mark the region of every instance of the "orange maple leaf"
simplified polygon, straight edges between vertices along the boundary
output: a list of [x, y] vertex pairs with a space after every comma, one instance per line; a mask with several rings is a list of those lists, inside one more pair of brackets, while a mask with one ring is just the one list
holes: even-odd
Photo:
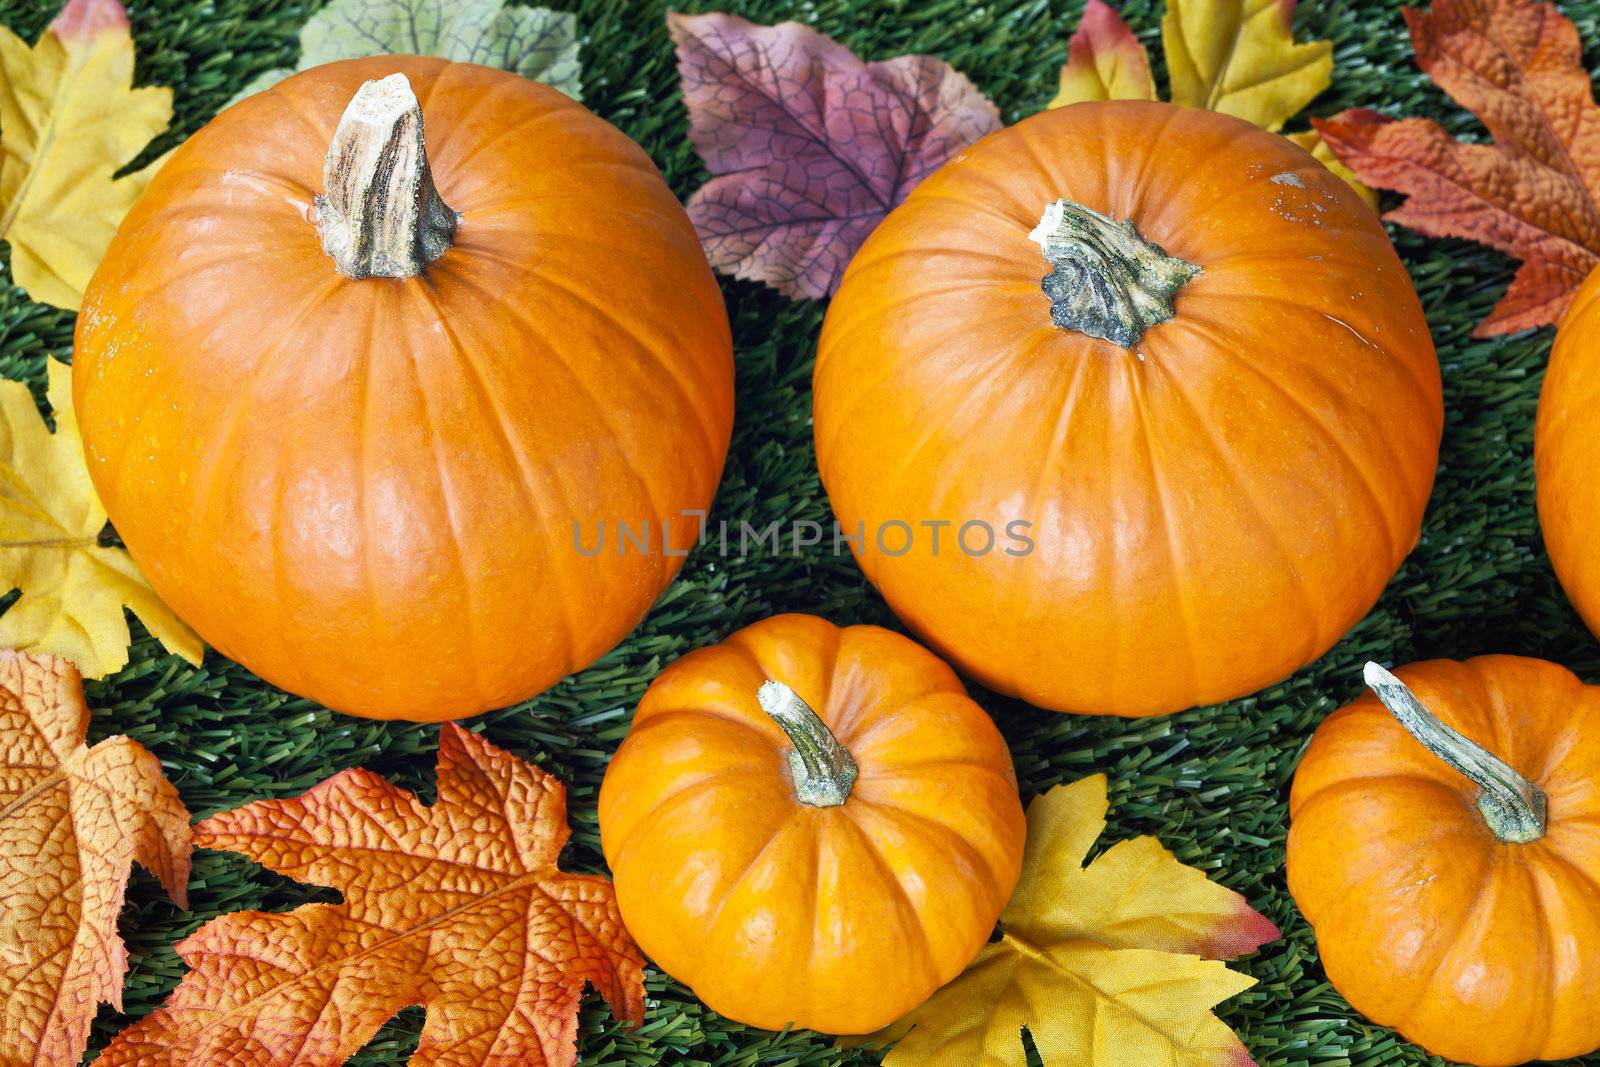
[[89, 718], [78, 670], [66, 659], [0, 649], [0, 1065], [76, 1065], [82, 1058], [98, 1003], [109, 1002], [119, 1010], [128, 954], [115, 929], [132, 863], [137, 861], [155, 874], [174, 900], [185, 907], [191, 848], [189, 814], [152, 753], [127, 737], [112, 737], [88, 749], [84, 744]]
[[1482, 338], [1557, 322], [1579, 285], [1600, 258], [1600, 118], [1575, 27], [1551, 4], [1522, 0], [1440, 0], [1428, 12], [1405, 9], [1419, 65], [1447, 94], [1481, 118], [1495, 144], [1460, 144], [1432, 121], [1414, 118], [1397, 121], [1362, 108], [1314, 124], [1337, 157], [1366, 184], [1406, 193], [1409, 199], [1385, 217], [1431, 236], [1465, 237], [1491, 246], [1523, 261], [1507, 293], [1473, 334]]
[[642, 956], [624, 929], [608, 879], [558, 871], [557, 858], [569, 835], [564, 788], [557, 780], [456, 725], [446, 724], [440, 738], [437, 802], [432, 806], [361, 768], [339, 773], [296, 799], [259, 801], [206, 819], [195, 827], [196, 844], [244, 854], [279, 874], [342, 891], [344, 904], [309, 904], [281, 914], [238, 912], [213, 920], [176, 946], [190, 971], [165, 1004], [117, 1037], [98, 1062], [104, 1066], [335, 1064], [355, 1053], [401, 1008], [421, 1003], [428, 1015], [412, 1065], [447, 1063], [456, 1067], [568, 1067], [576, 1063], [577, 1008], [586, 982], [596, 987], [622, 1019], [641, 1021], [643, 1008]]

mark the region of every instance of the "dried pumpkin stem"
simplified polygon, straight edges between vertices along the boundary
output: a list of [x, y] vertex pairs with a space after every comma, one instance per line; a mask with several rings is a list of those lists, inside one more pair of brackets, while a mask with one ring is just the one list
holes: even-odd
[[783, 682], [767, 681], [758, 690], [758, 701], [762, 709], [778, 723], [793, 744], [786, 754], [797, 797], [801, 802], [818, 807], [840, 806], [848, 798], [858, 773], [857, 765], [849, 753], [810, 706]]
[[437, 194], [425, 152], [422, 110], [405, 75], [398, 73], [365, 83], [355, 94], [339, 123], [324, 164], [324, 195], [317, 198], [323, 247], [343, 274], [353, 279], [373, 277], [416, 277], [451, 245], [459, 219]]
[[1070, 200], [1059, 199], [1046, 206], [1040, 223], [1028, 236], [1039, 244], [1053, 270], [1040, 283], [1051, 302], [1051, 319], [1056, 326], [1102, 339], [1131, 350], [1148, 329], [1173, 317], [1175, 295], [1202, 270], [1199, 266], [1166, 254], [1162, 248], [1142, 238], [1130, 220], [1119, 221]]
[[1445, 724], [1427, 710], [1403, 682], [1375, 662], [1367, 662], [1363, 679], [1382, 703], [1416, 741], [1479, 786], [1478, 806], [1492, 832], [1501, 842], [1522, 844], [1538, 840], [1546, 833], [1547, 803], [1545, 792], [1493, 754]]

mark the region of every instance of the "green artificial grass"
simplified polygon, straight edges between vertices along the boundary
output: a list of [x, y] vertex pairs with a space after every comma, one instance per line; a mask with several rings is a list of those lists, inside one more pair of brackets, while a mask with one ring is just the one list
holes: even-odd
[[[975, 690], [1009, 738], [1024, 795], [1101, 770], [1110, 776], [1113, 808], [1107, 841], [1148, 832], [1217, 880], [1238, 890], [1285, 931], [1285, 938], [1239, 964], [1261, 983], [1221, 1009], [1263, 1067], [1442, 1064], [1354, 1013], [1324, 979], [1310, 932], [1286, 892], [1283, 869], [1289, 779], [1311, 731], [1329, 711], [1359, 693], [1361, 663], [1502, 652], [1548, 657], [1600, 680], [1600, 649], [1556, 585], [1537, 532], [1531, 467], [1532, 423], [1551, 330], [1483, 342], [1468, 335], [1509, 283], [1514, 264], [1478, 246], [1394, 232], [1425, 307], [1442, 362], [1447, 416], [1439, 475], [1420, 542], [1372, 613], [1326, 656], [1281, 684], [1250, 698], [1165, 718], [1135, 721], [1056, 715]], [[294, 795], [343, 768], [365, 766], [431, 798], [437, 727], [349, 719], [273, 688], [212, 652], [199, 669], [164, 654], [138, 627], [129, 667], [89, 689], [94, 738], [126, 732], [153, 750], [197, 817], [263, 797]], [[574, 836], [568, 866], [602, 870], [594, 799], [608, 757], [627, 730], [631, 709], [662, 664], [775, 611], [812, 611], [840, 623], [895, 621], [848, 556], [836, 559], [819, 546], [797, 557], [726, 559], [697, 553], [639, 630], [604, 660], [540, 697], [470, 724], [568, 783]], [[765, 23], [800, 17], [870, 60], [923, 51], [951, 61], [997, 101], [1009, 122], [1038, 111], [1052, 95], [1079, 0], [904, 0], [900, 2], [729, 0], [724, 7]], [[824, 306], [723, 279], [738, 355], [738, 414], [731, 456], [713, 515], [760, 525], [776, 519], [829, 519], [810, 444], [809, 377]], [[141, 82], [175, 87], [176, 127], [152, 152], [199, 128], [251, 76], [296, 59], [296, 32], [318, 0], [130, 0]], [[706, 176], [690, 145], [661, 3], [651, 0], [554, 0], [579, 14], [586, 104], [641, 142], [685, 199]], [[760, 1032], [716, 1016], [679, 985], [652, 971], [646, 1024], [628, 1032], [595, 997], [585, 1001], [581, 1059], [586, 1065], [830, 1065], [878, 1062], [873, 1052], [839, 1052], [817, 1034]], [[280, 910], [333, 895], [273, 876], [235, 855], [198, 853], [188, 913], [176, 910], [145, 872], [135, 872], [120, 926], [132, 959], [122, 1014], [101, 1008], [93, 1047], [160, 1002], [184, 971], [170, 946], [210, 917], [241, 908]], [[1470, 139], [1483, 131], [1417, 71], [1398, 5], [1386, 0], [1304, 0], [1296, 15], [1297, 37], [1336, 42], [1334, 85], [1310, 110], [1325, 115], [1354, 104], [1431, 117]], [[0, 373], [42, 386], [44, 357], [69, 354], [73, 317], [0, 287]], [[416, 1043], [422, 1012], [411, 1008], [392, 1021], [354, 1063], [402, 1064]], [[32, 40], [58, 6], [56, 0], [0, 0], [0, 20]], [[1160, 78], [1159, 0], [1128, 0], [1120, 8], [1151, 49]], [[1600, 1], [1564, 3], [1586, 41], [1599, 44]], [[1598, 1054], [1569, 1062], [1600, 1066]]]

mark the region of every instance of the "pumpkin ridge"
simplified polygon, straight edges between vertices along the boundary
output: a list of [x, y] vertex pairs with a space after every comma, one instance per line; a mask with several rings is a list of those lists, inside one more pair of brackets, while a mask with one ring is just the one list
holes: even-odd
[[[957, 206], [960, 210], [984, 217], [998, 225], [1009, 229], [1013, 227], [1021, 234], [1025, 234], [1033, 224], [1025, 215], [1019, 213], [1014, 215], [995, 207], [988, 199], [952, 195], [934, 188], [931, 177], [914, 189], [912, 195], [919, 201], [940, 200]], [[1017, 262], [1014, 256], [977, 249], [972, 250], [962, 249], [963, 258], [971, 257], [993, 259], [1012, 267]], [[875, 263], [891, 258], [914, 254], [912, 249], [902, 248], [892, 250], [866, 262]], [[987, 182], [991, 194], [997, 198], [1009, 195]]]
[[1384, 771], [1343, 775], [1308, 794], [1303, 794], [1291, 817], [1325, 798], [1329, 794], [1349, 790], [1359, 792], [1377, 782], [1402, 784], [1437, 788], [1447, 792], [1454, 798], [1461, 800], [1467, 813], [1475, 812], [1468, 790], [1470, 781], [1442, 762], [1438, 761], [1440, 773], [1436, 776], [1416, 771], [1400, 772]]
[[[501, 263], [509, 269], [517, 270], [535, 284], [547, 286], [563, 293], [580, 306], [610, 322], [626, 336], [638, 352], [661, 371], [677, 393], [685, 413], [697, 416], [700, 412], [700, 404], [695, 400], [697, 393], [684, 383], [679, 367], [663, 358], [640, 338], [632, 323], [612, 314], [609, 310], [565, 283], [555, 280], [545, 271], [530, 269], [499, 257], [496, 253], [480, 250], [478, 255]], [[549, 344], [544, 335], [544, 328], [523, 312], [519, 305], [513, 304], [520, 319], [529, 326], [531, 332], [551, 353], [553, 358], [577, 380], [577, 376], [560, 348]], [[714, 459], [722, 450], [711, 437], [712, 431], [704, 419], [690, 418], [691, 422], [701, 426], [706, 445], [706, 455]], [[580, 388], [592, 393], [580, 380]], [[666, 514], [657, 508], [657, 515]]]
[[874, 799], [854, 793], [851, 801], [877, 811], [890, 821], [908, 821], [933, 830], [955, 843], [955, 851], [966, 853], [969, 862], [975, 859], [974, 868], [987, 871], [1002, 883], [1009, 872], [997, 871], [986, 856], [954, 828], [919, 812], [904, 808], [881, 799]]
[[[479, 599], [469, 572], [455, 492], [451, 483], [428, 396], [417, 357], [417, 345], [406, 344], [406, 351], [424, 429], [433, 457], [437, 482], [435, 495], [451, 531], [449, 542], [456, 561], [455, 571], [464, 609], [461, 618], [467, 651], [468, 666], [473, 679], [475, 703], [487, 707], [496, 697], [484, 681], [480, 628], [478, 623]], [[460, 345], [454, 330], [440, 309], [428, 284], [407, 287], [407, 292], [415, 292], [431, 307], [451, 349], [462, 359]], [[409, 334], [410, 317], [397, 314], [394, 318]]]
[[288, 91], [284, 88], [285, 83], [281, 82], [263, 91], [257, 98], [269, 98], [281, 104], [285, 111], [300, 121], [310, 134], [310, 141], [320, 146], [325, 146], [332, 130], [318, 120], [311, 117], [299, 107], [297, 94]]
[[[1508, 869], [1519, 870], [1526, 881], [1527, 894], [1533, 914], [1533, 942], [1536, 946], [1537, 973], [1543, 977], [1545, 989], [1545, 1002], [1552, 1006], [1560, 1001], [1556, 962], [1558, 952], [1554, 944], [1549, 910], [1543, 898], [1543, 888], [1535, 870], [1531, 865], [1509, 864]], [[1553, 1012], [1536, 1010], [1529, 1013], [1533, 1018], [1533, 1025], [1538, 1027], [1538, 1040], [1528, 1042], [1530, 1047], [1541, 1052], [1547, 1048], [1553, 1027]]]
[[839, 702], [848, 706], [835, 709], [834, 721], [828, 724], [840, 741], [848, 746], [869, 745], [873, 736], [881, 729], [899, 724], [896, 719], [918, 712], [920, 705], [934, 697], [952, 695], [967, 698], [967, 693], [942, 685], [925, 687], [908, 696], [895, 696], [878, 708], [867, 709], [865, 700], [851, 694], [849, 699]]
[[[1076, 361], [1071, 377], [1059, 402], [1056, 420], [1025, 505], [1035, 520], [1040, 517], [1039, 503], [1045, 500], [1048, 483], [1059, 474], [1061, 466], [1061, 450], [1065, 446], [1084, 392], [1084, 379], [1091, 366], [1091, 359], [1083, 358]], [[1029, 608], [1023, 617], [1033, 617], [1034, 584], [1025, 568], [1014, 568], [1007, 586], [1008, 594]], [[1006, 681], [1015, 693], [1024, 694], [1029, 690], [1025, 668], [1020, 664]]]
[[[847, 737], [849, 746], [875, 750], [878, 746], [874, 739], [882, 729], [905, 725], [901, 720], [913, 715], [920, 717], [923, 706], [935, 698], [945, 697], [965, 701], [971, 699], [966, 690], [942, 686], [923, 689], [909, 697], [897, 697], [890, 703], [885, 704], [878, 714], [871, 716], [870, 721], [859, 724], [851, 722], [835, 727], [835, 733], [843, 743]], [[975, 766], [977, 761], [953, 761], [941, 759], [928, 762], [972, 762]], [[892, 764], [896, 770], [907, 765], [897, 761]], [[879, 759], [893, 758], [874, 752]], [[857, 712], [855, 718], [865, 717], [863, 712]]]
[[1570, 877], [1579, 882], [1587, 891], [1585, 896], [1593, 908], [1598, 922], [1600, 922], [1600, 876], [1587, 872], [1571, 860], [1551, 843], [1545, 842], [1540, 854], [1548, 864], [1564, 869]]
[[[639, 465], [622, 443], [627, 439], [618, 433], [605, 412], [608, 406], [589, 384], [580, 377], [558, 348], [547, 339], [543, 328], [516, 301], [504, 301], [501, 305], [523, 324], [527, 336], [536, 341], [546, 354], [548, 364], [559, 367], [578, 390], [592, 402], [597, 416], [620, 462], [619, 466], [628, 472], [653, 516], [658, 518], [668, 515], [660, 506], [639, 471]], [[458, 273], [459, 280], [492, 301], [498, 296], [474, 279]], [[624, 332], [642, 352], [644, 346], [625, 328]], [[562, 286], [553, 286], [575, 297], [574, 293]], [[485, 258], [496, 259], [497, 257], [480, 252]], [[602, 310], [591, 304], [583, 304], [594, 310]], [[511, 261], [501, 261], [509, 268]]]
[[[373, 317], [369, 314], [361, 318], [361, 343], [356, 350], [366, 353], [360, 362], [359, 385], [352, 391], [356, 401], [353, 469], [363, 473], [351, 481], [358, 498], [352, 510], [361, 530], [359, 560], [363, 588], [373, 590], [383, 589], [377, 583], [377, 570], [373, 561], [374, 529], [370, 506], [371, 488], [367, 474], [367, 457], [372, 454], [373, 362]], [[274, 506], [270, 519], [272, 554], [278, 610], [282, 610], [286, 574], [282, 562], [281, 511], [282, 497], [287, 478], [275, 478]], [[381, 610], [378, 596], [369, 596], [365, 606], [366, 624], [386, 642], [392, 631], [385, 611]], [[368, 287], [368, 291], [376, 294], [376, 287]]]
[[652, 710], [646, 718], [634, 720], [643, 728], [659, 721], [667, 721], [679, 717], [703, 717], [742, 728], [753, 734], [764, 748], [771, 748], [782, 739], [781, 731], [775, 737], [764, 729], [762, 722], [752, 715], [748, 716], [706, 704], [696, 704], [692, 706], [671, 706], [658, 710]]
[[[1151, 230], [1161, 229], [1163, 248], [1179, 248], [1189, 245], [1193, 228], [1220, 217], [1226, 217], [1237, 210], [1236, 201], [1254, 192], [1261, 182], [1271, 179], [1264, 168], [1252, 181], [1219, 183], [1227, 190], [1201, 211], [1190, 210], [1176, 227], [1158, 227], [1152, 223]], [[1209, 124], [1230, 126], [1226, 135], [1214, 143], [1203, 157], [1208, 164], [1184, 176], [1185, 185], [1197, 185], [1218, 160], [1227, 159], [1230, 150], [1240, 141], [1259, 138], [1261, 130], [1246, 121], [1206, 111], [1200, 113]], [[1168, 196], [1162, 198], [1159, 205], [1164, 212], [1177, 198]], [[1146, 156], [1147, 165], [1154, 162], [1161, 152], [1149, 152]], [[1169, 122], [1177, 120], [1177, 115], [1169, 115]], [[1362, 205], [1361, 210], [1371, 214], [1371, 210]], [[1142, 189], [1141, 195], [1148, 196]]]
[[[1290, 541], [1268, 517], [1268, 513], [1249, 487], [1249, 479], [1240, 476], [1246, 465], [1213, 434], [1206, 432], [1207, 421], [1188, 394], [1180, 375], [1164, 369], [1162, 373], [1168, 384], [1170, 394], [1188, 414], [1195, 429], [1190, 439], [1203, 442], [1226, 471], [1233, 475], [1233, 484], [1237, 489], [1236, 498], [1243, 502], [1245, 511], [1252, 515], [1283, 562], [1284, 570], [1291, 580], [1286, 583], [1293, 592], [1307, 622], [1308, 639], [1303, 643], [1305, 652], [1297, 654], [1296, 659], [1302, 659], [1321, 644], [1321, 626], [1313, 600], [1296, 559], [1289, 547]], [[1196, 329], [1197, 324], [1191, 319], [1185, 319], [1183, 328]]]
[[[221, 500], [218, 483], [225, 461], [232, 451], [234, 438], [250, 421], [247, 417], [254, 403], [261, 401], [256, 392], [269, 370], [288, 352], [296, 351], [297, 332], [345, 281], [336, 274], [312, 292], [288, 320], [278, 340], [256, 354], [249, 378], [233, 390], [219, 419], [212, 420], [212, 425], [222, 425], [223, 429], [214, 447], [208, 449], [204, 464], [193, 479], [194, 489], [192, 496], [196, 511], [201, 513], [201, 521], [189, 526], [196, 536], [204, 529], [218, 529], [217, 511], [225, 502]], [[126, 463], [117, 463], [107, 474], [108, 483], [117, 489], [116, 496], [123, 497], [122, 478], [126, 470]], [[137, 421], [131, 429], [137, 434]]]
[[[727, 784], [726, 779], [746, 776], [758, 780], [768, 777], [763, 770], [752, 768], [747, 771], [735, 771], [731, 770], [709, 773], [696, 778], [669, 792], [660, 794], [652, 811], [615, 844], [615, 852], [609, 861], [610, 866], [617, 867], [632, 843], [640, 837], [646, 827], [653, 827], [662, 820], [661, 815], [674, 813], [676, 808], [698, 798], [704, 793]], [[642, 839], [649, 840], [655, 835], [648, 834]]]
[[[730, 903], [753, 873], [762, 863], [768, 861], [778, 845], [786, 840], [791, 833], [800, 833], [816, 842], [817, 833], [802, 812], [779, 820], [772, 834], [738, 874], [727, 881], [720, 898], [707, 916], [701, 917], [704, 929], [703, 942], [709, 944], [717, 938], [719, 926], [726, 913]], [[813, 842], [813, 852], [817, 848]]]
[[[480, 228], [489, 225], [492, 219], [507, 218], [513, 220], [517, 217], [508, 210], [513, 207], [528, 205], [547, 205], [554, 199], [548, 194], [519, 193], [502, 199], [477, 203], [470, 209], [462, 212], [463, 216], [479, 220]], [[628, 174], [643, 177], [654, 177], [654, 173], [644, 168], [639, 162], [618, 158], [614, 159], [589, 159], [566, 165], [569, 171], [581, 168], [603, 168], [620, 170]], [[655, 210], [650, 204], [636, 205], [641, 215], [670, 222], [672, 216]], [[610, 249], [616, 248], [614, 242], [590, 241]], [[564, 239], [583, 239], [581, 234], [563, 235]]]
[[[1384, 356], [1382, 349], [1348, 323], [1329, 312], [1299, 301], [1260, 291], [1226, 290], [1222, 292], [1208, 295], [1220, 300], [1244, 300], [1254, 303], [1271, 303], [1291, 309], [1302, 315], [1312, 315], [1332, 323], [1341, 328], [1364, 347], [1379, 356]], [[1409, 361], [1393, 360], [1385, 356], [1385, 360], [1401, 367], [1401, 377], [1414, 386], [1417, 398], [1426, 407], [1431, 407], [1433, 398], [1432, 393], [1425, 382], [1418, 379]]]
[[[1159, 153], [1149, 152], [1139, 161], [1139, 170], [1132, 182], [1132, 192], [1125, 202], [1143, 206], [1152, 203], [1149, 186]], [[1160, 230], [1163, 239], [1155, 243], [1164, 250], [1169, 246], [1171, 238], [1170, 227], [1163, 225], [1168, 196], [1154, 200], [1156, 207], [1154, 220], [1148, 216], [1141, 218], [1140, 232], [1147, 233]], [[1178, 111], [1166, 110], [1159, 128], [1151, 131], [1149, 143], [1159, 145], [1169, 133], [1172, 124], [1178, 117]], [[1117, 186], [1127, 188], [1126, 181], [1118, 181]], [[1108, 202], [1107, 213], [1112, 213]], [[1108, 181], [1108, 192], [1112, 182]]]
[[[1003, 353], [993, 352], [986, 354], [986, 360], [993, 369], [979, 388], [984, 392], [966, 395], [961, 405], [951, 405], [945, 410], [953, 410], [973, 404], [978, 398], [1015, 388], [1016, 383], [1011, 375], [998, 372], [1001, 365], [1025, 362], [1028, 355], [1045, 349], [1050, 339], [1023, 335], [1012, 343]], [[959, 424], [945, 424], [936, 418], [926, 418], [924, 430], [913, 445], [898, 452], [898, 465], [881, 471], [881, 480], [885, 485], [901, 487], [902, 495], [918, 491], [914, 480], [906, 477], [926, 449], [935, 443], [953, 439], [958, 436], [952, 432]], [[917, 501], [884, 509], [884, 513], [891, 515], [918, 512]], [[871, 398], [871, 390], [861, 389], [855, 395], [851, 410], [856, 410]], [[835, 418], [841, 434], [848, 423], [845, 419]], [[897, 370], [885, 375], [885, 381], [897, 375]], [[949, 465], [954, 466], [954, 459], [946, 459]]]
[[1491, 905], [1499, 898], [1501, 849], [1489, 853], [1481, 890], [1473, 898], [1470, 908], [1460, 917], [1452, 936], [1438, 939], [1441, 948], [1426, 976], [1411, 982], [1415, 994], [1406, 1001], [1406, 1007], [1390, 1016], [1396, 1021], [1391, 1026], [1403, 1034], [1408, 1032], [1420, 1006], [1435, 999], [1432, 994], [1446, 965], [1452, 958], [1458, 946], [1469, 941], [1475, 945], [1481, 943], [1483, 917], [1492, 911]]
[[[448, 173], [464, 171], [469, 163], [480, 154], [513, 134], [525, 134], [528, 129], [552, 117], [561, 115], [566, 108], [547, 108], [524, 117], [518, 121], [501, 127], [488, 137], [478, 139], [464, 156], [448, 160]], [[474, 94], [465, 112], [452, 116], [452, 129], [467, 129], [472, 126], [468, 120], [472, 112], [495, 99], [514, 86], [520, 90], [522, 86], [510, 81], [499, 81], [490, 91]], [[442, 164], [452, 140], [448, 135], [434, 147], [435, 158]]]
[[[764, 681], [781, 680], [774, 677], [780, 671], [771, 670], [756, 642], [757, 637], [748, 632], [760, 627], [760, 638], [766, 638], [772, 619], [780, 619], [786, 616], [774, 616], [761, 623], [753, 624], [730, 635], [719, 645], [711, 648], [731, 650], [743, 658]], [[780, 725], [762, 710], [760, 716], [743, 717], [715, 712], [697, 705], [694, 711], [738, 722], [758, 734], [767, 745], [783, 746], [789, 742]], [[822, 710], [816, 713], [830, 729], [835, 725], [827, 720], [832, 713], [833, 665], [823, 675], [827, 689], [818, 703]], [[829, 633], [834, 646], [833, 663], [837, 662], [838, 628], [833, 626], [830, 631], [816, 626], [816, 633]], [[775, 636], [775, 643], [786, 644], [785, 638], [780, 634]], [[759, 691], [759, 685], [749, 695], [755, 699]], [[777, 731], [774, 735], [765, 728], [769, 724]], [[779, 748], [779, 764], [786, 759]]]
[[927, 980], [933, 985], [941, 985], [954, 975], [943, 975], [934, 959], [933, 948], [928, 930], [918, 917], [917, 908], [899, 877], [878, 846], [853, 817], [832, 821], [848, 828], [885, 885], [890, 887], [902, 931], [911, 935], [902, 943], [914, 945]]
[[[495, 390], [490, 389], [484, 371], [462, 343], [456, 327], [446, 324], [445, 329], [463, 370], [477, 396], [480, 408], [490, 416], [482, 422], [494, 431], [514, 469], [522, 498], [530, 516], [542, 523], [551, 515], [572, 513], [565, 490], [552, 467], [550, 479], [552, 490], [558, 497], [556, 508], [549, 507], [534, 487], [536, 482], [524, 448], [516, 442]], [[556, 628], [562, 636], [563, 650], [561, 662], [569, 668], [579, 660], [575, 634], [580, 632], [570, 608], [571, 584], [563, 569], [554, 565], [552, 539], [545, 538], [545, 572], [558, 578], [552, 585], [561, 587], [550, 597], [564, 624]], [[416, 292], [432, 306], [441, 323], [448, 323], [432, 286], [426, 283], [416, 288]], [[465, 286], [486, 293], [457, 271], [449, 275]]]
[[1178, 526], [1174, 523], [1167, 485], [1156, 461], [1150, 427], [1150, 415], [1145, 376], [1127, 360], [1123, 360], [1123, 371], [1132, 400], [1131, 410], [1138, 423], [1145, 462], [1154, 492], [1154, 517], [1161, 527], [1161, 541], [1165, 542], [1168, 561], [1168, 583], [1185, 638], [1183, 658], [1189, 666], [1188, 681], [1194, 692], [1208, 693], [1212, 691], [1204, 682], [1199, 650], [1202, 646], [1193, 604], [1182, 576], [1184, 553], [1179, 550]]
[[[1229, 362], [1246, 370], [1280, 397], [1304, 419], [1304, 424], [1310, 427], [1329, 444], [1331, 450], [1355, 476], [1354, 481], [1360, 488], [1383, 533], [1387, 559], [1397, 564], [1404, 557], [1404, 553], [1397, 554], [1399, 546], [1383, 503], [1383, 496], [1372, 483], [1369, 476], [1350, 452], [1348, 446], [1306, 402], [1261, 368], [1259, 364], [1239, 356], [1227, 342], [1226, 335], [1208, 322], [1188, 320], [1189, 327], [1210, 336], [1216, 344], [1213, 349]], [[1319, 631], [1317, 645], [1323, 643]], [[1392, 465], [1393, 469], [1400, 469], [1404, 465]]]

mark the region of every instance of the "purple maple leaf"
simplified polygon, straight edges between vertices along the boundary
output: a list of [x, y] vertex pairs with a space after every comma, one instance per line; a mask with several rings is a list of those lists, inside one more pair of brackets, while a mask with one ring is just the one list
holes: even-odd
[[1001, 126], [998, 110], [967, 78], [936, 57], [913, 55], [867, 64], [828, 37], [793, 21], [767, 28], [721, 12], [694, 16], [668, 13], [694, 144], [713, 178], [690, 198], [687, 209], [715, 269], [763, 282], [792, 297], [822, 298], [834, 292], [852, 255], [882, 218], [924, 177], [962, 149]]

